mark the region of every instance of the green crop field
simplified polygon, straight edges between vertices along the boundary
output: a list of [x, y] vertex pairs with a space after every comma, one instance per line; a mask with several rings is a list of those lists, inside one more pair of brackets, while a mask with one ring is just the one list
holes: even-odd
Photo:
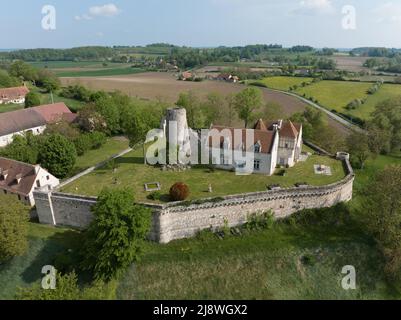
[[371, 114], [374, 110], [377, 104], [388, 99], [399, 97], [401, 98], [401, 84], [385, 84], [373, 95], [369, 95], [366, 103], [350, 113], [355, 116], [362, 118], [364, 118], [367, 114]]
[[48, 61], [44, 62], [28, 62], [33, 66], [39, 68], [60, 69], [81, 68], [85, 69], [86, 68], [97, 68], [101, 69], [105, 68], [109, 68], [126, 67], [127, 64], [111, 62], [106, 62], [107, 65], [103, 65], [105, 62], [101, 61]]
[[296, 92], [301, 95], [304, 95], [308, 98], [312, 97], [318, 100], [319, 104], [329, 109], [333, 109], [339, 112], [344, 112], [346, 106], [355, 99], [362, 99], [368, 97], [367, 91], [373, 85], [369, 83], [349, 82], [343, 81], [322, 81], [303, 88], [299, 88]]
[[[162, 194], [168, 194], [169, 188], [175, 183], [181, 181], [188, 184], [191, 192], [190, 200], [249, 192], [264, 191], [269, 184], [279, 184], [283, 187], [293, 187], [295, 183], [304, 182], [317, 186], [329, 184], [338, 181], [344, 177], [345, 173], [341, 162], [328, 157], [312, 156], [305, 162], [300, 162], [294, 167], [286, 170], [286, 177], [276, 175], [270, 176], [261, 175], [239, 176], [232, 172], [220, 170], [211, 171], [205, 167], [195, 167], [185, 172], [161, 172], [160, 168], [144, 165], [142, 150], [136, 150], [116, 160], [118, 167], [116, 174], [111, 168], [102, 168], [64, 187], [62, 192], [75, 193], [94, 196], [98, 195], [103, 188], [129, 187], [134, 189], [137, 201], [151, 201], [146, 198], [148, 194], [144, 190], [144, 183], [161, 182]], [[333, 176], [321, 176], [314, 173], [314, 164], [328, 165], [332, 168]], [[213, 194], [208, 193], [208, 185], [212, 183]]]
[[[343, 81], [328, 81], [321, 81], [306, 87], [297, 89], [296, 93], [307, 98], [312, 98], [318, 101], [318, 104], [330, 110], [336, 110], [336, 112], [353, 114], [344, 108], [352, 101], [356, 99], [363, 99], [368, 97], [367, 91], [372, 85], [372, 83], [349, 82]], [[369, 113], [364, 113], [363, 118], [369, 117]]]
[[146, 70], [139, 68], [135, 68], [130, 67], [126, 68], [113, 68], [111, 69], [107, 68], [96, 70], [84, 71], [60, 71], [56, 72], [56, 75], [60, 77], [94, 77], [109, 76], [126, 75], [139, 73], [146, 72]]

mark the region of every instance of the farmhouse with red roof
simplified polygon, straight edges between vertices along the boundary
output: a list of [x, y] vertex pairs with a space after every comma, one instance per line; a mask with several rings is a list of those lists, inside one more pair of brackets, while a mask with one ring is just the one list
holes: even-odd
[[25, 102], [25, 98], [28, 93], [29, 93], [29, 89], [24, 86], [20, 86], [22, 87], [4, 88], [0, 88], [0, 104], [21, 104]]
[[64, 103], [55, 103], [57, 104], [44, 105], [36, 107], [4, 113], [0, 113], [0, 147], [3, 147], [12, 142], [15, 135], [20, 135], [29, 132], [35, 135], [42, 134], [48, 124], [63, 121], [72, 122], [76, 119], [76, 115], [72, 113]]

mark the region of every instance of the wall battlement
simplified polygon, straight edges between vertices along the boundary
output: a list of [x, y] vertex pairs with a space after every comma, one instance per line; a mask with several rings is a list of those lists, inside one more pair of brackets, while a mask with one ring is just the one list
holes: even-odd
[[[272, 210], [276, 218], [283, 218], [301, 210], [306, 209], [329, 207], [341, 202], [347, 202], [352, 199], [353, 185], [355, 176], [349, 160], [349, 155], [342, 153], [338, 153], [337, 158], [343, 161], [348, 175], [342, 180], [333, 184], [319, 187], [312, 186], [227, 196], [217, 199], [205, 199], [200, 203], [173, 203], [165, 205], [143, 204], [152, 209], [152, 226], [149, 238], [160, 243], [167, 243], [173, 240], [191, 237], [197, 234], [200, 230], [221, 228], [226, 225], [232, 227], [246, 223], [250, 215], [261, 213]], [[39, 219], [41, 223], [59, 226], [66, 226], [85, 229], [93, 219], [91, 208], [96, 202], [96, 197], [87, 197], [42, 190], [36, 190], [34, 193]]]

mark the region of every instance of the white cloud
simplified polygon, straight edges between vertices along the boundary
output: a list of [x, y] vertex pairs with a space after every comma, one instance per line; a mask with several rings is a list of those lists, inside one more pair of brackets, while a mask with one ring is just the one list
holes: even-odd
[[401, 4], [396, 4], [392, 2], [387, 2], [377, 7], [373, 10], [373, 14], [376, 22], [385, 23], [397, 23], [401, 22]]
[[98, 6], [94, 6], [89, 8], [89, 13], [75, 16], [74, 19], [78, 21], [85, 20], [92, 20], [96, 17], [112, 17], [118, 15], [121, 11], [115, 4], [111, 3], [107, 4]]
[[91, 16], [99, 16], [110, 17], [118, 15], [120, 13], [120, 9], [114, 4], [110, 3], [112, 4], [108, 4], [100, 6], [94, 6], [89, 9], [89, 12]]
[[299, 2], [298, 6], [299, 7], [294, 10], [293, 9], [293, 13], [304, 14], [331, 14], [335, 12], [335, 9], [331, 1], [332, 0], [303, 0]]

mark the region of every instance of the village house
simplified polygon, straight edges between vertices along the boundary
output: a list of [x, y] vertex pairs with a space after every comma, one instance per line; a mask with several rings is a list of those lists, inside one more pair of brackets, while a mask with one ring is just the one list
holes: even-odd
[[[293, 167], [299, 160], [302, 149], [302, 125], [282, 120], [266, 123], [260, 118], [251, 130], [253, 133], [253, 138], [252, 145], [246, 147], [246, 137], [247, 129], [239, 129], [242, 133], [242, 141], [236, 145], [233, 137], [235, 137], [234, 132], [236, 128], [232, 128], [221, 126], [212, 126], [211, 129], [214, 129], [221, 134], [217, 140], [211, 138], [209, 141], [210, 151], [211, 155], [220, 154], [220, 159], [212, 159], [213, 163], [217, 163], [216, 167], [227, 170], [232, 170], [238, 168], [244, 167], [244, 163], [236, 163], [231, 159], [235, 159], [234, 152], [253, 152], [254, 156], [253, 172], [257, 174], [273, 175], [277, 166]], [[223, 134], [223, 130], [231, 133], [228, 136]]]
[[0, 157], [0, 193], [15, 195], [18, 199], [20, 201], [27, 205], [31, 206], [35, 205], [33, 194], [34, 189], [47, 186], [50, 190], [59, 185], [59, 180], [44, 169], [37, 165], [32, 165], [9, 159]]
[[238, 81], [240, 80], [238, 76], [235, 76], [231, 74], [225, 73], [223, 73], [217, 76], [217, 80], [229, 82], [234, 83], [240, 82]]
[[25, 102], [25, 98], [28, 93], [29, 93], [29, 89], [25, 86], [20, 86], [22, 87], [4, 88], [0, 88], [0, 104], [21, 104]]
[[12, 142], [15, 135], [22, 135], [26, 133], [31, 133], [35, 135], [42, 134], [45, 130], [48, 124], [64, 120], [70, 123], [74, 121], [77, 114], [73, 114], [64, 103], [55, 103], [57, 104], [44, 105], [36, 107], [4, 113], [0, 113], [0, 147], [6, 146]]
[[196, 77], [195, 74], [189, 71], [184, 71], [186, 72], [182, 72], [179, 76], [179, 79], [183, 81], [186, 81], [194, 79]]

